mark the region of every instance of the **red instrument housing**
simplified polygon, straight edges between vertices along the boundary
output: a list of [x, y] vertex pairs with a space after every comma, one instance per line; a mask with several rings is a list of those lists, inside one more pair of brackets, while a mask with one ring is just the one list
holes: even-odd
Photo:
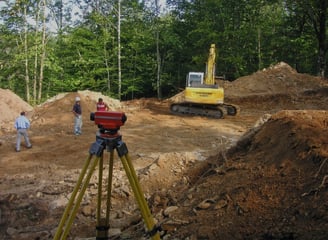
[[90, 120], [95, 122], [96, 125], [102, 130], [108, 131], [117, 130], [122, 126], [123, 126], [127, 119], [127, 118], [124, 112], [108, 111], [96, 111], [98, 112], [91, 113], [90, 116]]

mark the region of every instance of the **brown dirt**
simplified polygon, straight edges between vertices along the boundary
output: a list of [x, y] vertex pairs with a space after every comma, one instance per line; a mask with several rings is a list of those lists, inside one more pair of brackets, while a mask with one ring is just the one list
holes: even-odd
[[[1, 105], [0, 162], [0, 239], [52, 239], [71, 193], [89, 153], [89, 148], [95, 140], [97, 127], [89, 118], [89, 113], [95, 110], [95, 102], [101, 95], [113, 110], [125, 112], [129, 120], [121, 128], [122, 137], [129, 149], [129, 153], [153, 215], [162, 228], [163, 239], [326, 239], [328, 235], [328, 89], [327, 80], [299, 73], [283, 62], [270, 68], [239, 79], [231, 83], [223, 82], [227, 102], [238, 104], [241, 110], [239, 115], [218, 120], [199, 117], [177, 116], [169, 114], [169, 100], [143, 99], [120, 103], [99, 93], [85, 91], [61, 94], [41, 105], [32, 108], [10, 91], [1, 89], [0, 102], [7, 104]], [[115, 153], [110, 231], [114, 236], [110, 239], [145, 239], [140, 213], [120, 160]], [[95, 237], [98, 171], [94, 172], [81, 204], [68, 239]], [[29, 131], [33, 149], [24, 149], [18, 153], [14, 152], [15, 132], [12, 126], [15, 118], [21, 110], [26, 110], [33, 126]], [[76, 95], [81, 96], [83, 112], [83, 135], [73, 136], [73, 118], [71, 110]], [[106, 161], [109, 153], [105, 152]]]

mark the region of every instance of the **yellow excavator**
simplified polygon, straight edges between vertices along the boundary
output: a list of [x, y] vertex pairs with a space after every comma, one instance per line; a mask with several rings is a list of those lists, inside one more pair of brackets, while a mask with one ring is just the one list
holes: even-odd
[[225, 115], [237, 115], [238, 111], [238, 107], [234, 105], [224, 103], [224, 89], [221, 87], [219, 87], [215, 80], [215, 67], [216, 51], [215, 44], [211, 44], [209, 52], [208, 60], [206, 66], [206, 70], [205, 74], [202, 72], [189, 72], [187, 76], [186, 83], [186, 87], [184, 91], [184, 96], [182, 101], [171, 104], [170, 109], [172, 113], [179, 114], [186, 114], [204, 116], [214, 118], [224, 118]]

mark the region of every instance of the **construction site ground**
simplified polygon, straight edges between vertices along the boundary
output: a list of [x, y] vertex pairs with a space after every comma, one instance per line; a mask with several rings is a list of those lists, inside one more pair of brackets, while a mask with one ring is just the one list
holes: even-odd
[[[120, 102], [96, 92], [86, 91], [62, 93], [40, 105], [32, 107], [9, 90], [0, 89], [0, 239], [31, 240], [53, 239], [66, 206], [89, 153], [90, 146], [95, 142], [98, 128], [89, 118], [91, 112], [95, 112], [95, 105], [98, 97], [103, 97], [113, 111], [124, 111], [128, 118], [120, 133], [129, 150], [129, 154], [153, 217], [161, 228], [161, 239], [183, 239], [187, 240], [206, 239], [303, 239], [328, 239], [328, 80], [297, 72], [284, 62], [274, 66], [230, 82], [220, 81], [225, 90], [225, 101], [239, 106], [241, 112], [236, 116], [227, 116], [223, 119], [210, 119], [198, 116], [172, 115], [168, 109], [171, 102], [179, 101], [181, 94], [165, 100], [143, 99]], [[139, 209], [120, 159], [115, 152], [110, 217], [110, 239], [148, 239]], [[97, 167], [85, 192], [67, 239], [95, 239], [96, 227], [96, 208], [98, 193], [98, 171]], [[27, 116], [31, 121], [30, 138], [33, 148], [26, 149], [23, 139], [21, 152], [15, 152], [16, 133], [13, 127], [15, 119], [22, 110], [27, 111]], [[82, 136], [73, 135], [73, 115], [71, 111], [76, 96], [80, 96], [83, 112]], [[103, 183], [106, 188], [109, 153], [104, 151], [105, 165]], [[107, 211], [103, 202], [102, 215]]]

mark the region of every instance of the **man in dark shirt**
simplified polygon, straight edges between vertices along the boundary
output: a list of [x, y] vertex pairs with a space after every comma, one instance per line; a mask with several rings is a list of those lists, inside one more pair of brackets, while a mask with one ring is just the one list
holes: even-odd
[[75, 135], [80, 135], [82, 132], [82, 109], [80, 103], [80, 98], [78, 97], [75, 98], [75, 103], [72, 111], [75, 117], [74, 122], [74, 131]]

